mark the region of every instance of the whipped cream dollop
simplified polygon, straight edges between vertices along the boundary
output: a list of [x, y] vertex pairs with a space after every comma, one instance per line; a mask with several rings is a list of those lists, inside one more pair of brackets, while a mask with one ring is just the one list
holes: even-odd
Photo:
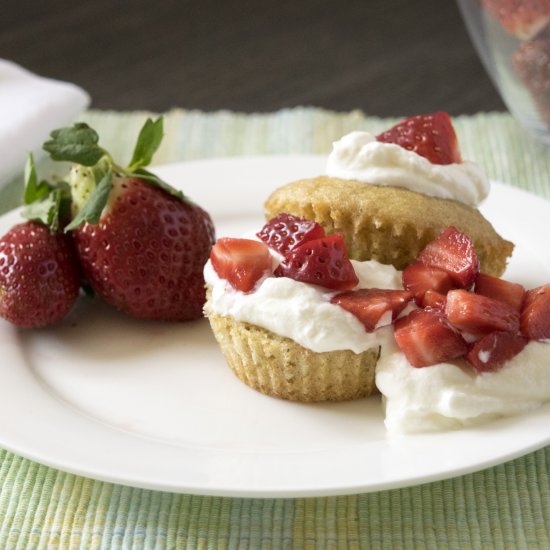
[[[230, 316], [239, 321], [254, 324], [281, 336], [288, 337], [304, 347], [316, 352], [323, 352], [341, 350], [350, 350], [359, 354], [370, 348], [391, 342], [393, 338], [393, 330], [391, 326], [382, 327], [371, 333], [366, 332], [364, 326], [356, 317], [339, 306], [330, 303], [330, 299], [336, 294], [318, 286], [302, 283], [286, 277], [269, 277], [261, 280], [253, 292], [245, 293], [237, 291], [224, 279], [220, 279], [209, 261], [204, 268], [205, 282], [211, 290], [211, 297], [207, 306], [211, 312], [224, 316]], [[401, 273], [392, 266], [381, 264], [375, 261], [359, 262], [351, 260], [359, 280], [357, 288], [377, 288], [402, 289]]]
[[376, 369], [376, 385], [384, 397], [385, 405], [385, 423], [389, 433], [413, 433], [454, 429], [481, 423], [494, 418], [519, 414], [537, 408], [544, 403], [550, 401], [550, 344], [531, 340], [524, 349], [496, 372], [477, 373], [460, 361], [440, 364], [422, 368], [413, 368], [396, 346], [383, 348]]
[[333, 148], [327, 160], [326, 172], [328, 176], [354, 180], [375, 185], [399, 187], [434, 197], [456, 200], [471, 206], [476, 206], [488, 195], [490, 186], [488, 178], [480, 167], [476, 163], [469, 161], [444, 165], [432, 163], [424, 157], [395, 144], [376, 141], [375, 135], [362, 131], [353, 131], [332, 144]]

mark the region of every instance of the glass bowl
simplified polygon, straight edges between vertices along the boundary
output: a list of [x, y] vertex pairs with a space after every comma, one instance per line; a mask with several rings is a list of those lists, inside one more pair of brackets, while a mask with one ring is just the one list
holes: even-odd
[[550, 145], [550, 0], [456, 0], [471, 38], [488, 73], [512, 115], [530, 132], [545, 143]]

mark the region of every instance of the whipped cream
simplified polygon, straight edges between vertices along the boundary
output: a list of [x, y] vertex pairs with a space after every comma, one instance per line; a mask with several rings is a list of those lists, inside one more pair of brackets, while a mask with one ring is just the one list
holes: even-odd
[[375, 185], [399, 187], [434, 197], [456, 200], [471, 206], [477, 206], [488, 194], [490, 185], [485, 173], [476, 163], [469, 161], [444, 165], [432, 163], [424, 157], [395, 144], [379, 142], [374, 135], [367, 132], [353, 131], [332, 144], [333, 149], [327, 160], [326, 172], [328, 176], [354, 180]]
[[[383, 396], [385, 407], [385, 422], [389, 433], [409, 433], [455, 429], [483, 422], [492, 418], [517, 414], [531, 410], [550, 400], [550, 342], [529, 342], [523, 351], [497, 371], [478, 374], [462, 360], [420, 368], [413, 368], [398, 347], [389, 324], [369, 333], [355, 316], [329, 301], [336, 293], [317, 286], [303, 283], [284, 277], [265, 277], [259, 281], [253, 292], [243, 293], [236, 290], [224, 279], [220, 279], [208, 260], [204, 272], [206, 283], [211, 291], [211, 300], [206, 304], [207, 311], [259, 326], [281, 336], [286, 337], [315, 352], [346, 350], [361, 353], [372, 347], [380, 346], [381, 354], [376, 369], [376, 385]], [[359, 281], [357, 288], [402, 289], [401, 272], [390, 266], [373, 261], [359, 262], [351, 260]], [[400, 315], [406, 315], [415, 305], [409, 305]], [[392, 323], [389, 315], [385, 322]], [[274, 263], [279, 261], [274, 253]]]
[[[290, 338], [304, 347], [316, 352], [323, 352], [339, 350], [350, 350], [356, 353], [361, 353], [373, 347], [389, 344], [393, 338], [393, 329], [389, 325], [368, 333], [361, 322], [352, 314], [337, 305], [330, 303], [330, 299], [336, 294], [318, 286], [302, 283], [286, 277], [269, 277], [261, 280], [253, 292], [243, 293], [236, 290], [224, 279], [220, 279], [209, 261], [204, 268], [205, 282], [211, 288], [211, 298], [207, 306], [211, 312], [224, 316], [230, 316], [241, 322], [246, 322], [259, 326], [279, 335]], [[375, 261], [359, 262], [351, 260], [359, 281], [357, 288], [375, 288], [402, 289], [401, 273], [392, 266], [381, 264]]]
[[480, 423], [493, 418], [518, 414], [534, 409], [550, 400], [550, 378], [549, 374], [550, 346], [544, 342], [530, 341], [522, 351], [496, 372], [477, 373], [460, 361], [445, 363], [423, 368], [413, 368], [396, 346], [384, 347], [376, 368], [376, 384], [385, 401], [385, 423], [389, 433], [410, 433], [454, 429]]

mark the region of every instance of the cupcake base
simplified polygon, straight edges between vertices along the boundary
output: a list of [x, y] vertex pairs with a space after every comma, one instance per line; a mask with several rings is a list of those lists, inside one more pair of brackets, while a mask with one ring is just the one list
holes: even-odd
[[450, 225], [471, 236], [480, 261], [481, 271], [498, 277], [504, 272], [507, 261], [513, 250], [513, 244], [500, 237], [478, 210], [456, 201], [437, 198], [399, 188], [370, 185], [357, 181], [321, 176], [290, 183], [275, 190], [265, 203], [266, 218], [270, 219], [283, 212], [319, 222], [328, 233], [339, 232], [343, 234], [350, 258], [361, 261], [373, 259], [401, 270], [414, 261], [426, 245]]
[[263, 328], [227, 317], [209, 313], [208, 317], [214, 334], [219, 344], [228, 364], [240, 380], [257, 391], [270, 396], [299, 402], [344, 401], [365, 397], [375, 392], [375, 368], [379, 355], [379, 347], [370, 349], [360, 354], [356, 354], [350, 350], [316, 353], [287, 338], [279, 336]]

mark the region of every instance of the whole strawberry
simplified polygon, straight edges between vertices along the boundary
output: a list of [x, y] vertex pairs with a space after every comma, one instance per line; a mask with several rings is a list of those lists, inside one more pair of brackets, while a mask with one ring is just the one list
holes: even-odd
[[209, 215], [198, 206], [191, 205], [137, 178], [116, 178], [113, 182], [112, 199], [97, 224], [85, 223], [72, 231], [83, 271], [89, 283], [97, 294], [120, 310], [136, 318], [170, 320], [184, 320], [202, 317], [202, 307], [205, 301], [205, 286], [202, 272], [214, 240], [214, 230]]
[[0, 316], [19, 327], [28, 328], [42, 327], [59, 321], [71, 310], [79, 293], [80, 281], [80, 274], [77, 260], [69, 237], [59, 232], [53, 232], [45, 225], [30, 221], [13, 226], [0, 240]]
[[140, 319], [180, 321], [202, 317], [202, 308], [205, 301], [203, 270], [214, 241], [214, 228], [209, 215], [181, 193], [144, 168], [151, 160], [163, 137], [162, 117], [154, 122], [149, 118], [140, 132], [130, 165], [124, 168], [116, 164], [108, 152], [99, 146], [97, 133], [84, 123], [53, 131], [44, 146], [54, 160], [74, 162], [67, 180], [72, 220], [64, 229], [72, 234], [85, 279], [97, 295], [123, 312]]

